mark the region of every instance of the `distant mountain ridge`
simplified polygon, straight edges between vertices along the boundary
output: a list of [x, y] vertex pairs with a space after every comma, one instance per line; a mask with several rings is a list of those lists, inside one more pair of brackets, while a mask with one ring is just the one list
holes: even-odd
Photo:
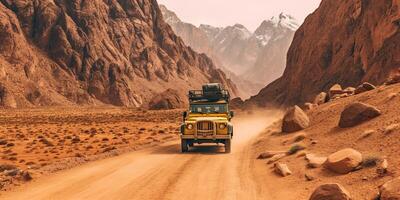
[[[202, 24], [198, 27], [180, 20], [178, 16], [173, 12], [167, 9], [164, 5], [160, 6], [167, 23], [171, 25], [176, 34], [180, 36], [188, 45], [197, 51], [208, 54], [221, 68], [228, 70], [241, 80], [234, 80], [235, 82], [248, 83], [251, 87], [243, 90], [249, 91], [247, 96], [256, 94], [263, 86], [278, 78], [283, 73], [286, 62], [286, 54], [294, 35], [295, 31], [299, 26], [295, 19], [289, 15], [283, 13], [268, 20], [263, 21], [254, 33], [250, 31], [244, 26], [240, 24], [224, 27], [214, 27], [210, 25]], [[238, 84], [239, 89], [242, 87]]]

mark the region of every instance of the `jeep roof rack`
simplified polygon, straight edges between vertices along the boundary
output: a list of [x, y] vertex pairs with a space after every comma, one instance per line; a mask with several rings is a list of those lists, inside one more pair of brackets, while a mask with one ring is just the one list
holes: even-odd
[[230, 95], [228, 90], [223, 89], [222, 85], [218, 83], [213, 83], [209, 84], [203, 85], [202, 90], [190, 90], [189, 93], [189, 98], [190, 102], [200, 101], [211, 102], [216, 102], [218, 101], [225, 100], [227, 103], [230, 99]]

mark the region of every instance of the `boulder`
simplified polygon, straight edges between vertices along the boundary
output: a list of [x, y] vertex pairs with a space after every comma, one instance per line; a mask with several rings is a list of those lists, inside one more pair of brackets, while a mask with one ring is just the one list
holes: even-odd
[[352, 87], [347, 87], [347, 88], [343, 90], [343, 92], [349, 95], [354, 95], [356, 88]]
[[328, 97], [327, 93], [323, 92], [322, 92], [316, 96], [313, 103], [319, 105], [323, 104], [327, 102], [328, 102]]
[[26, 171], [22, 171], [20, 174], [22, 180], [25, 181], [29, 181], [33, 179], [30, 173], [31, 172]]
[[355, 94], [359, 94], [365, 92], [376, 89], [376, 86], [373, 85], [367, 82], [364, 82], [364, 83], [357, 87], [355, 91], [354, 92]]
[[308, 181], [312, 181], [316, 178], [312, 175], [307, 173], [305, 175], [306, 180]]
[[400, 124], [392, 124], [390, 125], [386, 127], [385, 126], [384, 133], [385, 134], [389, 134], [393, 133], [398, 130], [400, 130]]
[[185, 107], [188, 103], [187, 104], [186, 98], [177, 91], [173, 89], [169, 89], [155, 96], [150, 100], [149, 105], [149, 109], [152, 110], [161, 110], [174, 109], [181, 108]]
[[333, 85], [329, 90], [329, 97], [331, 100], [333, 96], [342, 94], [344, 93], [342, 88], [341, 85], [337, 84]]
[[362, 154], [359, 152], [353, 149], [349, 148], [347, 148], [334, 153], [328, 156], [327, 160], [324, 164], [325, 168], [326, 168], [334, 172], [341, 174], [346, 174], [350, 172], [355, 170], [362, 162], [363, 161]]
[[380, 200], [399, 200], [400, 198], [400, 177], [394, 179], [389, 181], [384, 184], [379, 188], [380, 192]]
[[381, 163], [379, 165], [377, 169], [376, 168], [377, 174], [378, 174], [382, 176], [386, 174], [387, 174], [388, 170], [388, 163], [387, 159], [383, 159]]
[[274, 171], [278, 174], [284, 177], [291, 175], [292, 173], [286, 164], [279, 163], [275, 163], [274, 167]]
[[282, 132], [289, 133], [290, 133], [305, 129], [305, 128], [309, 127], [309, 123], [310, 123], [309, 119], [307, 115], [302, 109], [297, 106], [294, 106], [287, 111], [283, 119], [282, 130]]
[[306, 154], [305, 158], [308, 162], [307, 166], [310, 168], [317, 168], [321, 166], [326, 162], [327, 158], [325, 157], [319, 157], [313, 154]]
[[399, 72], [395, 74], [391, 75], [391, 77], [389, 77], [385, 84], [388, 85], [400, 83], [400, 69]]
[[272, 157], [278, 154], [283, 154], [287, 152], [284, 151], [269, 151], [262, 153], [256, 158], [259, 159], [267, 159]]
[[331, 97], [330, 99], [331, 101], [334, 100], [342, 98], [345, 98], [351, 96], [347, 93], [342, 93], [344, 94], [337, 94]]
[[284, 153], [280, 153], [282, 154], [277, 154], [273, 156], [268, 160], [267, 164], [271, 164], [285, 157], [287, 155]]
[[235, 98], [230, 101], [230, 107], [234, 109], [242, 108], [244, 105], [244, 101], [239, 97]]
[[376, 131], [374, 130], [367, 130], [365, 131], [361, 134], [360, 139], [364, 139], [371, 136], [372, 135], [376, 133]]
[[317, 104], [309, 103], [305, 103], [304, 106], [304, 110], [308, 111], [312, 110], [318, 106]]
[[343, 128], [357, 126], [355, 125], [361, 124], [361, 123], [381, 115], [381, 111], [376, 108], [376, 107], [366, 104], [358, 102], [354, 103], [352, 103], [345, 107], [344, 111], [341, 114], [340, 120], [339, 123], [339, 127]]
[[351, 198], [349, 192], [339, 184], [335, 183], [331, 183], [333, 184], [326, 184], [322, 185], [315, 189], [310, 198], [310, 200], [351, 200]]

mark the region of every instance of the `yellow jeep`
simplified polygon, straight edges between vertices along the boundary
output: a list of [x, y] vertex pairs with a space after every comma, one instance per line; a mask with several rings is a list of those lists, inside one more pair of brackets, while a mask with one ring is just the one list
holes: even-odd
[[231, 148], [231, 140], [233, 136], [233, 125], [231, 124], [231, 120], [234, 115], [233, 111], [230, 111], [229, 106], [229, 102], [230, 96], [228, 91], [222, 88], [221, 84], [214, 83], [203, 86], [202, 90], [193, 90], [189, 91], [189, 110], [183, 113], [183, 123], [181, 126], [181, 149], [183, 153], [189, 151], [189, 147], [193, 147], [194, 144], [211, 143], [220, 144], [220, 143], [225, 145], [225, 152], [230, 154]]

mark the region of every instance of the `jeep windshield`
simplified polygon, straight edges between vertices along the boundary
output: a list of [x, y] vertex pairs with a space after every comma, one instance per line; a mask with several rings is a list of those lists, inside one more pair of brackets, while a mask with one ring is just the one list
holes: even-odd
[[210, 113], [227, 113], [227, 105], [221, 104], [205, 104], [207, 105], [201, 104], [194, 104], [190, 105], [190, 112], [193, 113], [205, 114]]

